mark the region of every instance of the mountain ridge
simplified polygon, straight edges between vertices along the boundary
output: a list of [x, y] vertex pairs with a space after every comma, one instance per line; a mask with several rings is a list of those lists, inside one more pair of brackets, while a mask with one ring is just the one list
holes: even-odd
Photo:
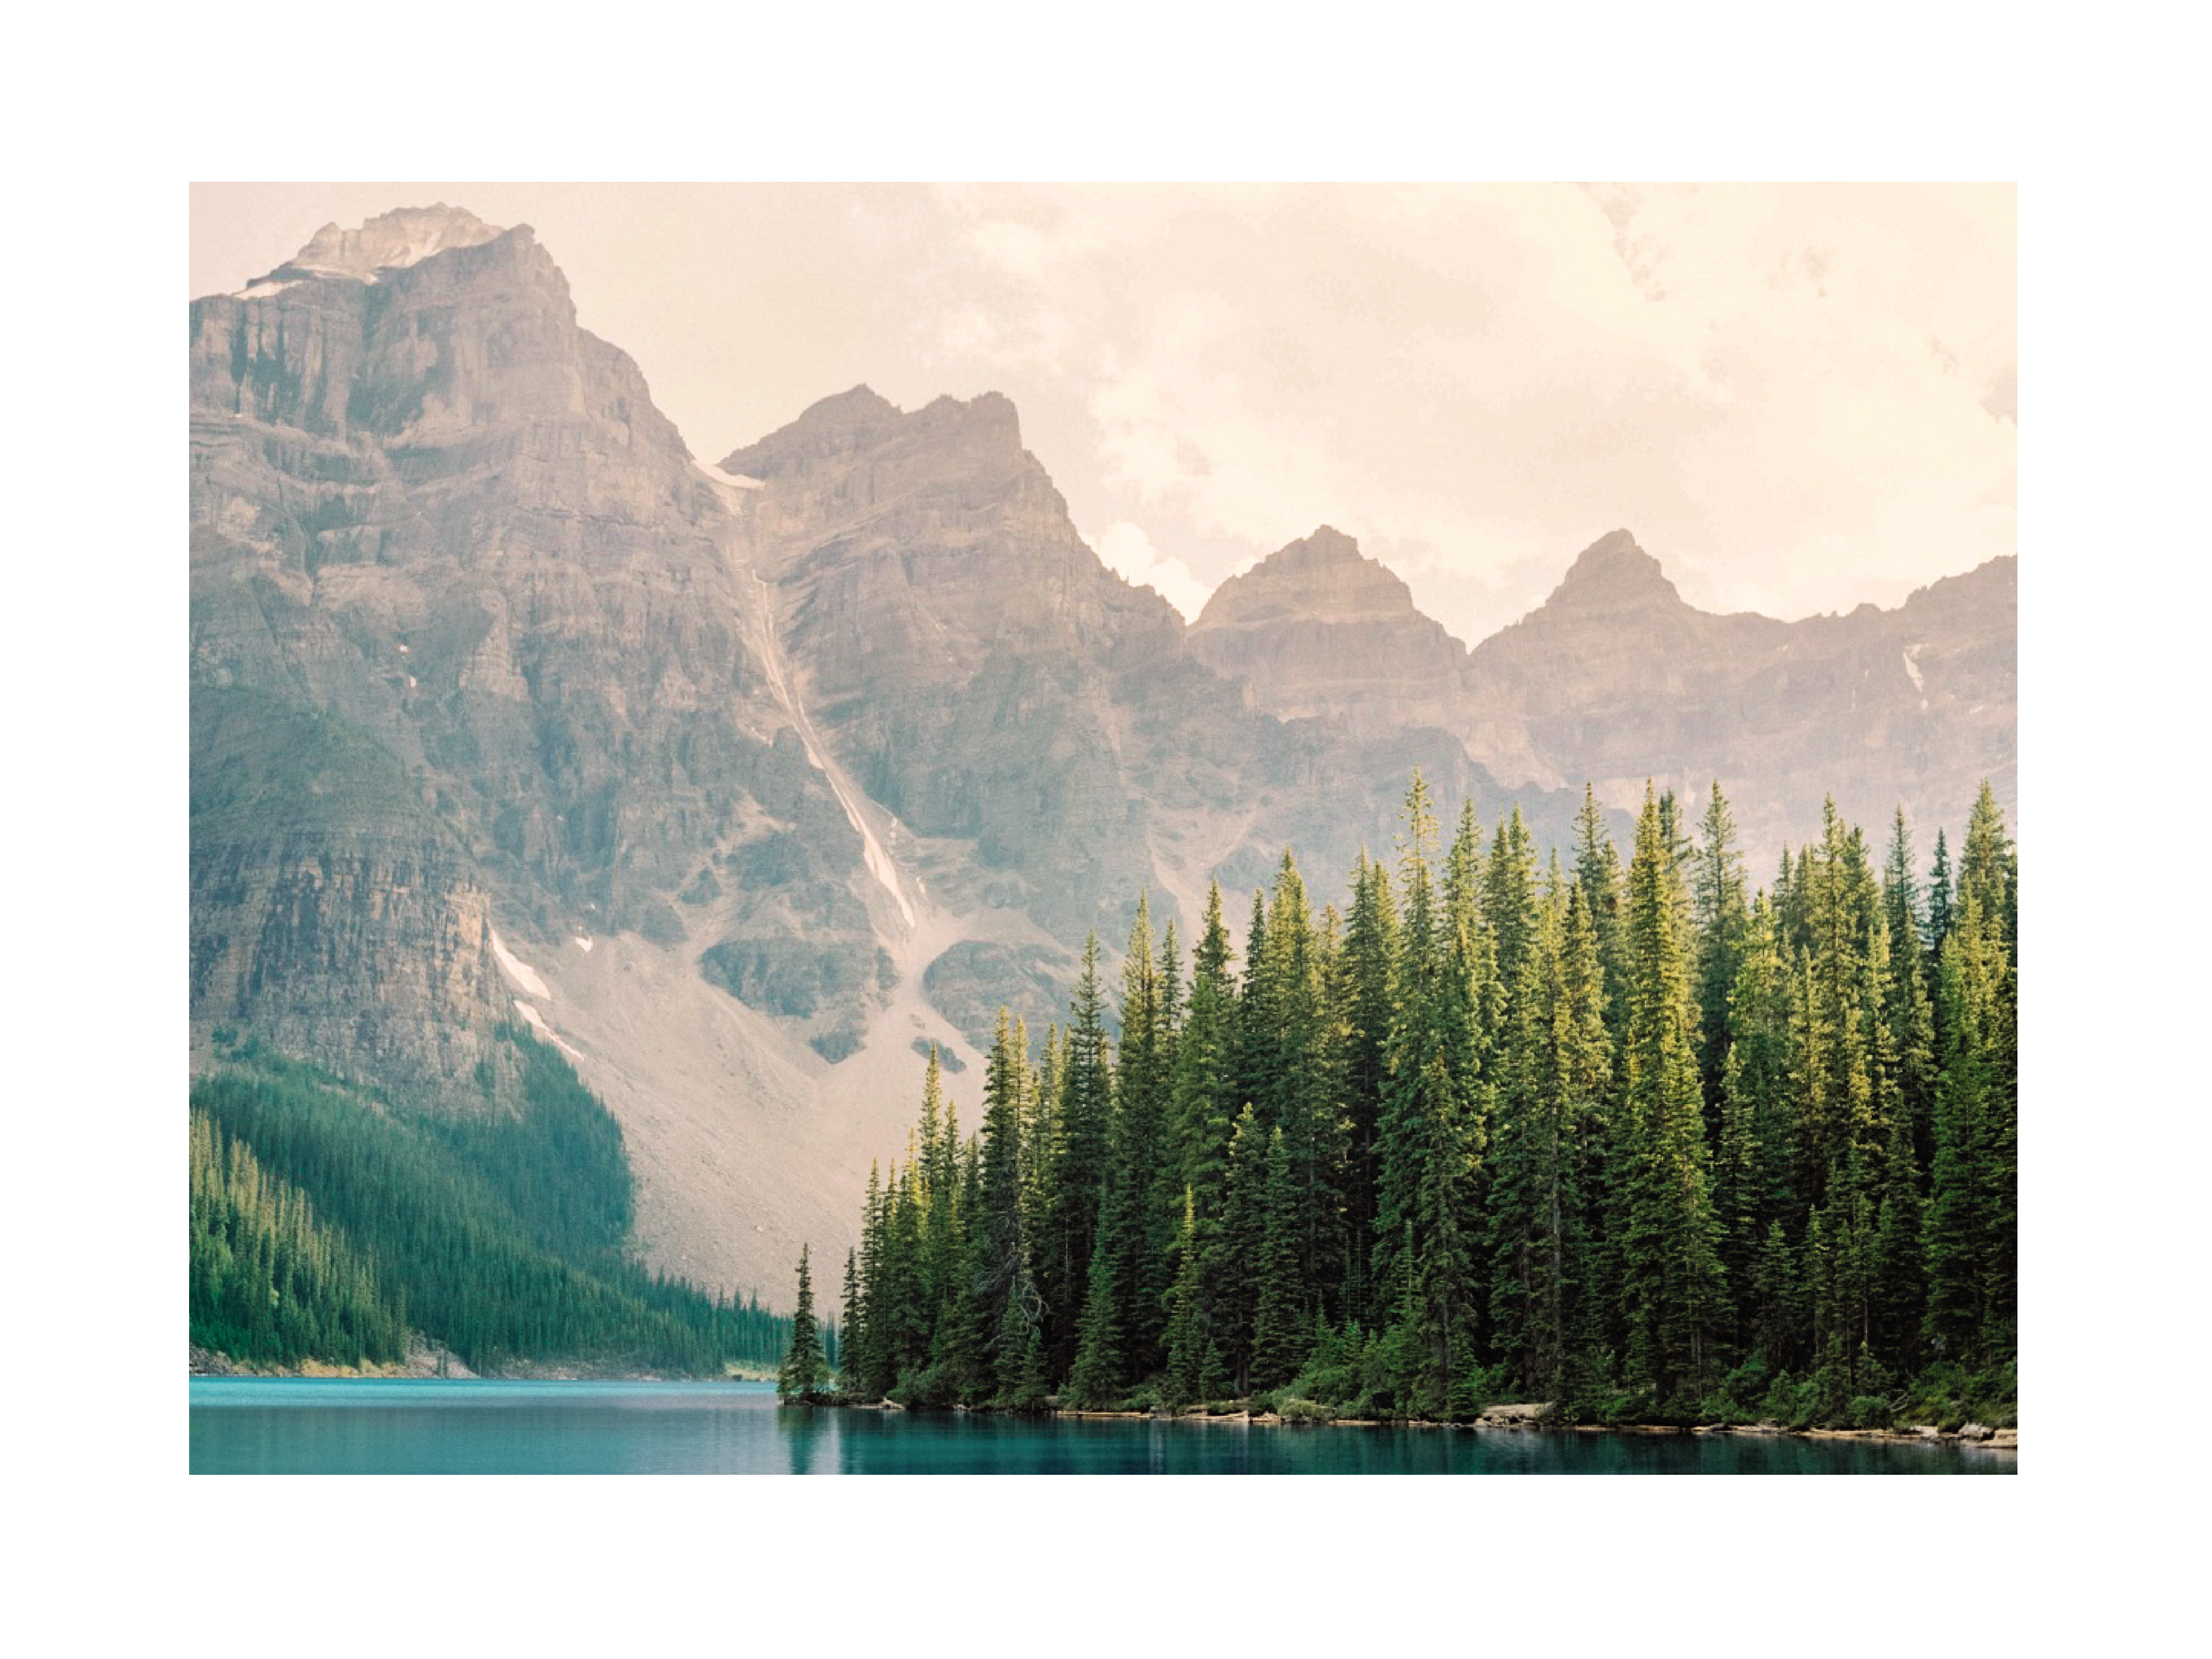
[[[1327, 894], [1362, 850], [1387, 850], [1410, 771], [1495, 822], [1517, 794], [1543, 842], [1565, 845], [1581, 784], [1556, 759], [1580, 706], [1506, 653], [1472, 653], [1415, 606], [1403, 581], [1325, 526], [1244, 597], [1297, 575], [1308, 609], [1340, 587], [1363, 596], [1340, 619], [1253, 611], [1224, 583], [1195, 624], [1098, 561], [1000, 393], [901, 410], [860, 385], [710, 465], [697, 460], [626, 354], [578, 326], [565, 276], [526, 225], [500, 231], [465, 215], [454, 240], [413, 221], [325, 250], [341, 265], [421, 250], [405, 263], [298, 274], [191, 304], [192, 1022], [198, 1060], [215, 1028], [235, 1025], [469, 1111], [495, 1109], [514, 1084], [495, 1025], [518, 1018], [559, 1042], [622, 1122], [640, 1183], [636, 1239], [655, 1267], [719, 1286], [777, 1282], [802, 1241], [847, 1243], [869, 1157], [905, 1123], [917, 1042], [976, 1065], [996, 1001], [1054, 1018], [1039, 985], [1067, 981], [1089, 932], [1114, 956], [1140, 894], [1191, 939], [1211, 880], [1235, 899], [1269, 878], [1286, 848]], [[1895, 648], [1945, 698], [1960, 651], [1934, 639]], [[1843, 618], [1848, 649], [1874, 662], [1888, 635]], [[1913, 625], [1975, 602], [1952, 591]]]

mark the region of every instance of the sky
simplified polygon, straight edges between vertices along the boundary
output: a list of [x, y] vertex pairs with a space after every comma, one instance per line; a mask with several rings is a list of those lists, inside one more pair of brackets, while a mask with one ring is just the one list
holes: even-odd
[[1471, 645], [1540, 605], [1583, 546], [1627, 527], [1696, 605], [1790, 617], [1902, 601], [1912, 589], [2016, 550], [2016, 191], [2012, 185], [194, 185], [189, 227], [191, 293], [228, 292], [285, 260], [323, 224], [441, 200], [504, 226], [528, 222], [568, 276], [582, 325], [631, 354], [695, 453], [713, 460], [787, 423], [812, 402], [864, 382], [902, 408], [996, 389], [1015, 400], [1024, 435], [1101, 557], [1194, 616], [1220, 580], [1326, 521], [1406, 579], [1419, 605]]

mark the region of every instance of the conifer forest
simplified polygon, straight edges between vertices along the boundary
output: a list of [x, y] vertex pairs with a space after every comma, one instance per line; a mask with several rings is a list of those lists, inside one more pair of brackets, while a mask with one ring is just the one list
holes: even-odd
[[1279, 1411], [1285, 1419], [1468, 1419], [1493, 1401], [1548, 1401], [1561, 1421], [1885, 1425], [1896, 1419], [2016, 1421], [2017, 854], [1985, 785], [1954, 854], [1940, 833], [1924, 866], [1900, 811], [1881, 851], [1830, 806], [1821, 834], [1755, 886], [1717, 784], [1700, 811], [1649, 788], [1625, 859], [1588, 793], [1571, 857], [1540, 859], [1516, 808], [1487, 832], [1466, 805], [1449, 834], [1416, 774], [1391, 862], [1360, 857], [1343, 904], [1316, 902], [1291, 854], [1252, 902], [1238, 951], [1216, 884], [1194, 950], [1139, 903], [1116, 988], [1104, 982], [1093, 937], [1064, 1023], [1036, 1034], [1001, 1014], [971, 1133], [930, 1057], [907, 1146], [871, 1176], [860, 1245], [823, 1291], [840, 1374], [830, 1395], [811, 1338], [785, 1388], [811, 1397], [975, 1407]]

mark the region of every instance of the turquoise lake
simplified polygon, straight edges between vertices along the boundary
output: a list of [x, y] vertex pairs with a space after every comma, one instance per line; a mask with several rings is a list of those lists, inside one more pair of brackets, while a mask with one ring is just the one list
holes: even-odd
[[2013, 1474], [2018, 1455], [1957, 1446], [1731, 1436], [1656, 1436], [1397, 1428], [1296, 1428], [1119, 1419], [1023, 1419], [957, 1413], [876, 1413], [780, 1407], [769, 1383], [274, 1379], [190, 1378], [190, 1464], [192, 1474]]

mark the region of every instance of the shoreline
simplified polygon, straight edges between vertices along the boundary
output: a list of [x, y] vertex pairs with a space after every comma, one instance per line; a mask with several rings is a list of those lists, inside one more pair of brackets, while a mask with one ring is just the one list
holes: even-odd
[[[1753, 1425], [1560, 1424], [1547, 1420], [1543, 1406], [1493, 1407], [1472, 1421], [1450, 1421], [1416, 1419], [1303, 1419], [1287, 1421], [1279, 1413], [1209, 1413], [1200, 1406], [1176, 1413], [1054, 1408], [1036, 1415], [1073, 1419], [1156, 1421], [1187, 1424], [1303, 1428], [1409, 1428], [1440, 1431], [1470, 1431], [1667, 1436], [1735, 1436], [1862, 1440], [1897, 1443], [1962, 1445], [1992, 1451], [2018, 1451], [2017, 1427], [1993, 1429], [1973, 1422], [1948, 1434], [1932, 1424], [1883, 1429], [1793, 1428], [1770, 1419]], [[900, 1412], [915, 1409], [887, 1401], [819, 1402], [823, 1409]], [[981, 1408], [958, 1406], [939, 1409], [988, 1415], [1005, 1414]]]
[[417, 1337], [403, 1361], [343, 1365], [311, 1358], [292, 1364], [255, 1364], [193, 1344], [189, 1347], [189, 1376], [335, 1380], [571, 1381], [659, 1382], [750, 1381], [772, 1382], [777, 1379], [775, 1369], [732, 1364], [716, 1375], [644, 1370], [615, 1362], [596, 1364], [585, 1360], [525, 1361], [481, 1371], [471, 1368], [449, 1350]]
[[[1951, 1433], [1929, 1424], [1881, 1429], [1794, 1428], [1771, 1419], [1748, 1425], [1565, 1424], [1551, 1421], [1541, 1405], [1494, 1406], [1470, 1421], [1445, 1421], [1419, 1419], [1284, 1418], [1279, 1413], [1210, 1412], [1199, 1406], [1176, 1413], [1054, 1408], [1035, 1415], [1068, 1419], [1156, 1421], [1185, 1425], [1304, 1428], [1407, 1428], [1425, 1431], [1722, 1437], [1855, 1440], [1905, 1444], [1956, 1445], [1993, 1452], [2018, 1452], [2018, 1430], [1971, 1423]], [[571, 1381], [659, 1382], [744, 1381], [773, 1383], [776, 1376], [766, 1369], [732, 1367], [721, 1376], [693, 1376], [575, 1363], [534, 1363], [491, 1372], [475, 1372], [446, 1351], [424, 1345], [413, 1348], [404, 1363], [346, 1367], [311, 1360], [290, 1367], [254, 1367], [197, 1346], [191, 1348], [189, 1376], [337, 1380]], [[887, 1400], [810, 1401], [811, 1408], [895, 1413], [926, 1408], [986, 1415], [1008, 1414], [979, 1407], [911, 1408]]]

